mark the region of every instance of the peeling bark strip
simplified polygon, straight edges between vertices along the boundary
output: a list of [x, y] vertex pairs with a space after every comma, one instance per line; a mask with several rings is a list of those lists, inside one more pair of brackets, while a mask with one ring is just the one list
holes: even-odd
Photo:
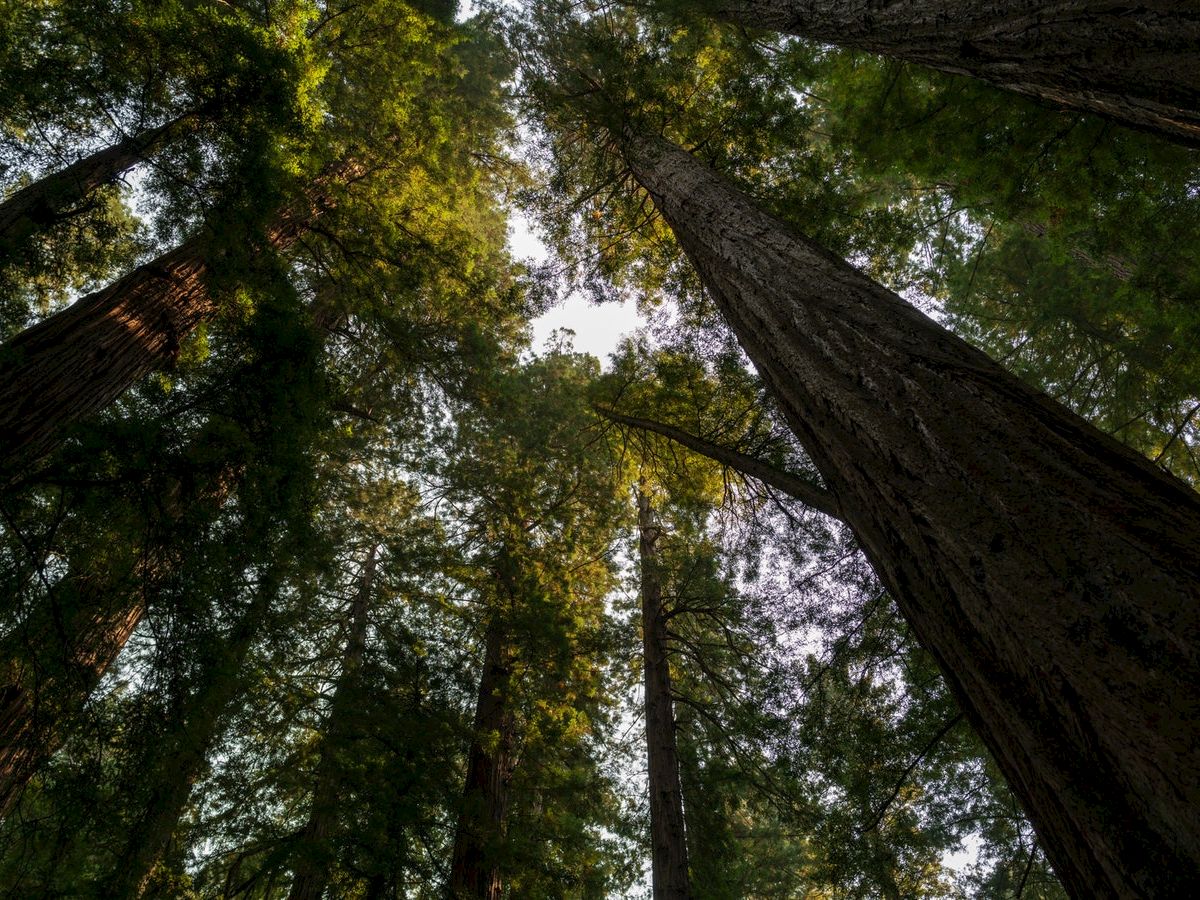
[[1018, 379], [869, 278], [753, 206], [742, 193], [682, 150], [661, 139], [627, 134], [622, 143], [628, 165], [662, 213], [840, 504], [844, 516], [925, 648], [931, 652], [1035, 824], [1058, 875], [1076, 898], [1189, 896], [1200, 875], [1200, 496]]
[[130, 137], [81, 159], [61, 170], [49, 174], [18, 191], [0, 204], [0, 263], [4, 262], [22, 241], [71, 214], [96, 189], [110, 182], [166, 145], [198, 127], [201, 120], [198, 113], [192, 112], [183, 115], [161, 126]]
[[809, 507], [835, 518], [841, 518], [836, 499], [829, 491], [805, 479], [775, 467], [757, 458], [714, 443], [677, 427], [650, 419], [625, 415], [602, 407], [595, 407], [598, 413], [616, 423], [659, 434], [684, 446], [696, 453], [776, 488]]
[[[196, 237], [25, 331], [0, 348], [0, 484], [56, 447], [66, 427], [108, 406], [142, 377], [175, 361], [182, 342], [200, 322], [211, 316], [216, 308], [206, 286], [210, 265], [204, 238]], [[275, 249], [284, 250], [296, 241], [306, 225], [330, 207], [327, 185], [362, 173], [358, 163], [342, 161], [320, 176], [303, 200], [279, 214], [266, 236]]]
[[672, 699], [667, 640], [667, 622], [656, 546], [660, 531], [655, 521], [649, 497], [640, 485], [638, 492], [639, 533], [646, 729], [651, 823], [653, 897], [657, 900], [687, 900], [692, 896], [689, 879], [684, 818]]
[[1128, 126], [1152, 132], [1189, 146], [1200, 146], [1200, 5], [1194, 0], [886, 0], [700, 0], [717, 17], [753, 28], [766, 28], [925, 65], [949, 73], [968, 75], [1049, 104], [1099, 114]]
[[347, 727], [346, 720], [354, 702], [354, 690], [365, 650], [368, 621], [379, 547], [372, 545], [365, 561], [357, 592], [351, 605], [349, 635], [344, 653], [341, 671], [325, 728], [309, 819], [301, 835], [299, 845], [300, 852], [294, 866], [294, 876], [288, 896], [289, 900], [321, 900], [329, 879], [329, 867], [323, 862], [329, 855], [328, 842], [336, 824], [344, 781], [337, 754], [346, 750]]
[[498, 612], [493, 614], [486, 633], [485, 662], [479, 685], [473, 740], [470, 748], [463, 804], [456, 830], [452, 857], [450, 896], [458, 900], [501, 900], [503, 889], [501, 873], [495, 859], [495, 848], [503, 840], [508, 806], [508, 789], [513, 773], [516, 732], [514, 713], [511, 707], [512, 651]]

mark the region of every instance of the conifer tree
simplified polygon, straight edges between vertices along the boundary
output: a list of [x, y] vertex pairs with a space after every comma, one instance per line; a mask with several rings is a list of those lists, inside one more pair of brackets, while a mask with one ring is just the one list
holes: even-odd
[[1200, 37], [1200, 18], [1185, 0], [1152, 1], [1116, 6], [1101, 0], [1051, 4], [1026, 0], [980, 4], [938, 0], [891, 5], [883, 9], [803, 0], [714, 0], [706, 6], [713, 15], [752, 28], [771, 28], [819, 41], [891, 56], [950, 72], [967, 74], [1052, 105], [1084, 110], [1194, 146], [1200, 143], [1200, 68], [1194, 52]]

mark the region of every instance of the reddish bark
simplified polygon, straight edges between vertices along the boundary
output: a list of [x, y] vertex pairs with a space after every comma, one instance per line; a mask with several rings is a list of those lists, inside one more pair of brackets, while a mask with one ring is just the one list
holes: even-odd
[[647, 189], [829, 487], [868, 556], [922, 643], [935, 657], [969, 719], [981, 734], [1027, 810], [1064, 885], [1076, 897], [1186, 896], [1200, 880], [1200, 557], [1200, 495], [1013, 376], [857, 270], [754, 206], [742, 193], [675, 145], [630, 133], [620, 141], [633, 175]]

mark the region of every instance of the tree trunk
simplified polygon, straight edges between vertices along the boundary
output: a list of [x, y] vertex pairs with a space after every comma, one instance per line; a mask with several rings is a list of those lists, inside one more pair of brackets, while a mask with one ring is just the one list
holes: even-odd
[[[101, 574], [69, 574], [56, 584], [31, 615], [0, 642], [0, 767], [0, 819], [7, 815], [29, 781], [57, 749], [103, 675], [115, 661], [145, 612], [145, 599], [157, 579], [169, 573], [173, 562], [162, 546], [149, 541], [136, 558]], [[198, 507], [215, 511], [222, 506], [237, 474], [228, 466], [204, 481], [198, 490], [182, 491], [177, 484], [162, 504], [166, 521], [154, 524], [153, 531], [172, 530], [188, 515], [194, 515]]]
[[0, 818], [7, 815], [20, 797], [27, 783], [58, 748], [63, 738], [63, 721], [72, 719], [129, 638], [142, 616], [142, 604], [105, 606], [91, 591], [91, 579], [81, 584], [80, 603], [73, 604], [64, 620], [55, 615], [38, 615], [36, 627], [9, 636], [2, 646], [7, 669], [0, 690]]
[[799, 502], [834, 518], [841, 518], [836, 499], [829, 491], [799, 476], [776, 467], [757, 458], [707, 440], [677, 427], [654, 420], [627, 415], [601, 407], [595, 407], [599, 414], [618, 424], [659, 434], [686, 447], [696, 453], [778, 489]]
[[279, 587], [277, 571], [271, 570], [258, 586], [247, 608], [238, 619], [225, 643], [215, 651], [196, 680], [197, 690], [153, 757], [143, 781], [151, 785], [151, 793], [145, 809], [129, 830], [122, 853], [98, 896], [120, 900], [136, 900], [142, 896], [177, 827], [196, 782], [202, 774], [223, 713], [243, 689], [242, 667]]
[[4, 262], [23, 241], [60, 220], [69, 217], [92, 192], [138, 164], [163, 146], [196, 129], [202, 121], [197, 113], [187, 113], [161, 126], [130, 137], [81, 159], [61, 170], [47, 175], [18, 191], [0, 204], [0, 263]]
[[754, 28], [766, 28], [925, 65], [946, 72], [969, 75], [1054, 106], [1099, 114], [1127, 126], [1149, 131], [1186, 145], [1200, 147], [1200, 5], [1191, 0], [893, 0], [704, 0], [705, 7], [721, 18]]
[[621, 143], [634, 176], [647, 189], [839, 503], [844, 517], [925, 648], [930, 651], [1033, 820], [1060, 878], [1075, 897], [1186, 896], [1200, 878], [1200, 496], [1012, 375], [869, 278], [753, 206], [744, 195], [685, 152], [661, 139], [627, 134]]
[[667, 638], [667, 619], [663, 601], [657, 546], [660, 530], [655, 522], [649, 497], [639, 485], [638, 496], [645, 706], [652, 849], [652, 886], [654, 900], [686, 900], [692, 896], [690, 888], [683, 807], [672, 700]]
[[[52, 450], [62, 440], [64, 428], [106, 407], [146, 374], [175, 363], [182, 343], [194, 328], [216, 310], [206, 286], [210, 265], [206, 241], [198, 236], [17, 335], [0, 349], [0, 484]], [[360, 164], [345, 161], [327, 169], [301, 201], [278, 214], [266, 237], [277, 250], [287, 249], [301, 234], [305, 226], [330, 206], [327, 184], [361, 172]]]
[[347, 735], [346, 716], [353, 711], [356, 684], [364, 653], [378, 547], [372, 545], [364, 564], [358, 590], [350, 608], [350, 629], [338, 683], [332, 701], [323, 739], [309, 819], [300, 839], [289, 900], [320, 900], [328, 883], [327, 843], [337, 821], [343, 782], [341, 764], [336, 755], [346, 751]]
[[502, 893], [501, 873], [495, 857], [497, 845], [503, 841], [515, 744], [515, 722], [511, 705], [511, 649], [499, 613], [493, 613], [485, 637], [485, 660], [479, 686], [473, 738], [470, 749], [463, 804], [456, 830], [452, 859], [450, 894], [456, 900], [500, 900]]

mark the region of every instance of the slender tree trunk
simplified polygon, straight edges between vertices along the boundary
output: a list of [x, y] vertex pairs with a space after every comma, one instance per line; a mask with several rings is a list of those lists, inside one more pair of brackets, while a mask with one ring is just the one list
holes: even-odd
[[199, 126], [201, 119], [197, 112], [182, 115], [163, 125], [130, 137], [81, 159], [61, 170], [47, 175], [18, 191], [0, 204], [0, 264], [25, 240], [59, 220], [69, 216], [98, 188], [114, 179], [163, 147]]
[[744, 195], [685, 152], [662, 139], [626, 134], [621, 143], [634, 176], [647, 189], [839, 502], [843, 515], [926, 649], [933, 654], [971, 722], [979, 730], [1033, 821], [1061, 879], [1075, 897], [1187, 896], [1200, 877], [1200, 496], [1018, 379], [863, 274], [753, 206]]
[[456, 829], [451, 868], [451, 896], [458, 900], [500, 900], [502, 893], [501, 873], [495, 858], [496, 847], [503, 840], [515, 743], [515, 724], [511, 703], [511, 649], [500, 615], [494, 612], [485, 637], [485, 661], [479, 685], [473, 740], [470, 748], [462, 811]]
[[[172, 560], [164, 547], [150, 540], [137, 556], [103, 573], [69, 574], [53, 586], [37, 608], [0, 643], [0, 818], [8, 814], [30, 779], [56, 751], [98, 683], [120, 653], [145, 612], [145, 597], [153, 592], [153, 584], [171, 570]], [[173, 531], [186, 516], [195, 515], [198, 509], [217, 510], [223, 505], [237, 473], [228, 466], [188, 491], [177, 486], [165, 496], [164, 520], [152, 525], [153, 531]]]
[[1048, 104], [1098, 114], [1128, 126], [1153, 132], [1187, 145], [1200, 147], [1200, 5], [1190, 0], [890, 0], [704, 0], [717, 17], [755, 28], [767, 28], [921, 64], [946, 72], [969, 75]]
[[38, 616], [37, 628], [9, 636], [2, 646], [7, 667], [0, 691], [0, 817], [7, 815], [21, 795], [27, 783], [62, 743], [62, 720], [73, 718], [135, 629], [143, 610], [139, 603], [108, 608], [93, 601], [90, 579], [81, 585], [81, 603], [68, 610], [66, 618], [57, 622], [49, 616]]
[[341, 671], [325, 728], [309, 819], [301, 836], [288, 900], [320, 900], [325, 890], [329, 875], [327, 843], [336, 825], [343, 785], [342, 766], [336, 754], [345, 751], [347, 740], [347, 715], [352, 713], [359, 672], [364, 652], [378, 547], [372, 546], [364, 563], [358, 589], [350, 610], [350, 627]]
[[683, 806], [672, 699], [667, 636], [667, 618], [664, 606], [657, 543], [660, 533], [644, 486], [639, 486], [638, 495], [644, 679], [652, 854], [652, 887], [655, 900], [684, 900], [691, 897]]
[[277, 574], [273, 569], [257, 587], [249, 605], [239, 618], [226, 642], [214, 652], [195, 682], [199, 686], [161, 748], [156, 751], [144, 779], [152, 788], [145, 810], [129, 830], [122, 853], [98, 896], [120, 900], [135, 900], [142, 896], [179, 823], [195, 784], [203, 772], [223, 714], [243, 688], [242, 668], [254, 640], [259, 633], [279, 586]]
[[696, 453], [778, 489], [789, 496], [812, 508], [835, 518], [841, 518], [836, 499], [828, 490], [806, 479], [776, 467], [760, 459], [712, 442], [672, 425], [654, 420], [627, 415], [601, 407], [595, 407], [601, 415], [618, 424], [659, 434], [684, 446]]
[[[216, 306], [206, 287], [210, 264], [206, 239], [198, 236], [17, 335], [0, 349], [0, 483], [49, 452], [62, 440], [64, 428], [108, 406], [143, 376], [175, 363], [183, 341], [201, 321], [213, 315]], [[302, 201], [278, 214], [266, 237], [278, 251], [291, 246], [308, 224], [330, 206], [327, 184], [362, 171], [355, 162], [343, 162], [323, 173]]]

